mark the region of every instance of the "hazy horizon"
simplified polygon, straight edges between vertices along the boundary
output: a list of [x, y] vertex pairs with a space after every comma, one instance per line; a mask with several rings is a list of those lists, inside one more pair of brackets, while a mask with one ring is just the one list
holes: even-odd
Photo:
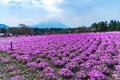
[[83, 26], [88, 26], [95, 22], [104, 21], [108, 21], [112, 19], [120, 20], [120, 10], [119, 12], [120, 4], [119, 6], [120, 0], [0, 0], [0, 24], [4, 24], [12, 26], [15, 26], [21, 23], [23, 23], [27, 25], [30, 25], [39, 23], [46, 19], [53, 18], [60, 21], [61, 22], [67, 25], [72, 27]]

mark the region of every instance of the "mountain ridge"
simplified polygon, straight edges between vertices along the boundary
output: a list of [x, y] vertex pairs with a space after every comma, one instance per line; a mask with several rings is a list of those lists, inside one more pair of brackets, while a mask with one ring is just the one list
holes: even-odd
[[29, 26], [32, 28], [70, 28], [70, 27], [57, 20], [53, 19], [47, 19], [49, 20], [45, 20], [37, 24]]
[[0, 24], [0, 28], [9, 28], [9, 26], [5, 24]]

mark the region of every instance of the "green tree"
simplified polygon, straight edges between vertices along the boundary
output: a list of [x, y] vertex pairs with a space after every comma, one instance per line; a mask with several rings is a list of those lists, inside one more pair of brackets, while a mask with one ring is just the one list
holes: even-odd
[[103, 22], [99, 22], [98, 25], [98, 31], [102, 32], [103, 31], [107, 31], [107, 23], [102, 21]]
[[0, 33], [2, 33], [6, 34], [7, 33], [7, 29], [3, 28], [0, 28]]
[[120, 22], [118, 20], [117, 22], [116, 31], [120, 31]]
[[117, 21], [115, 20], [111, 20], [108, 27], [109, 27], [109, 31], [115, 31], [117, 26]]
[[97, 23], [93, 23], [91, 26], [91, 31], [98, 31], [98, 24]]

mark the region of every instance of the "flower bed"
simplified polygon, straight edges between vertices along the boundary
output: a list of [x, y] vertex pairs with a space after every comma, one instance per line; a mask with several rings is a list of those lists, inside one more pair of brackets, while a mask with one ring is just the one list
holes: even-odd
[[[72, 79], [77, 80], [81, 79], [92, 80], [105, 80], [110, 78], [115, 80], [117, 76], [113, 76], [115, 70], [116, 71], [119, 73], [120, 63], [120, 54], [119, 56], [120, 50], [120, 37], [119, 39], [120, 33], [116, 32], [112, 33], [95, 33], [77, 34], [65, 34], [59, 35], [39, 36], [23, 37], [20, 39], [13, 39], [13, 50], [10, 49], [10, 47], [9, 40], [5, 41], [0, 43], [0, 50], [5, 52], [13, 58], [21, 63], [24, 63], [29, 70], [33, 72], [35, 72], [39, 75], [39, 79], [51, 79], [55, 80], [60, 79]], [[2, 60], [5, 62], [9, 62], [10, 61], [6, 59]], [[19, 76], [16, 77], [19, 78]], [[117, 79], [119, 77], [118, 75]]]

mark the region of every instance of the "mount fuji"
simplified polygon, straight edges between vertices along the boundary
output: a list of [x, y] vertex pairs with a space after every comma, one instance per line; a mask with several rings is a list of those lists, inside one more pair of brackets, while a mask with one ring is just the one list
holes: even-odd
[[6, 29], [10, 27], [4, 24], [0, 24], [0, 28], [5, 28]]
[[53, 19], [49, 19], [47, 20], [46, 20], [40, 23], [33, 25], [29, 26], [32, 28], [70, 28], [70, 27], [64, 24], [57, 20]]

